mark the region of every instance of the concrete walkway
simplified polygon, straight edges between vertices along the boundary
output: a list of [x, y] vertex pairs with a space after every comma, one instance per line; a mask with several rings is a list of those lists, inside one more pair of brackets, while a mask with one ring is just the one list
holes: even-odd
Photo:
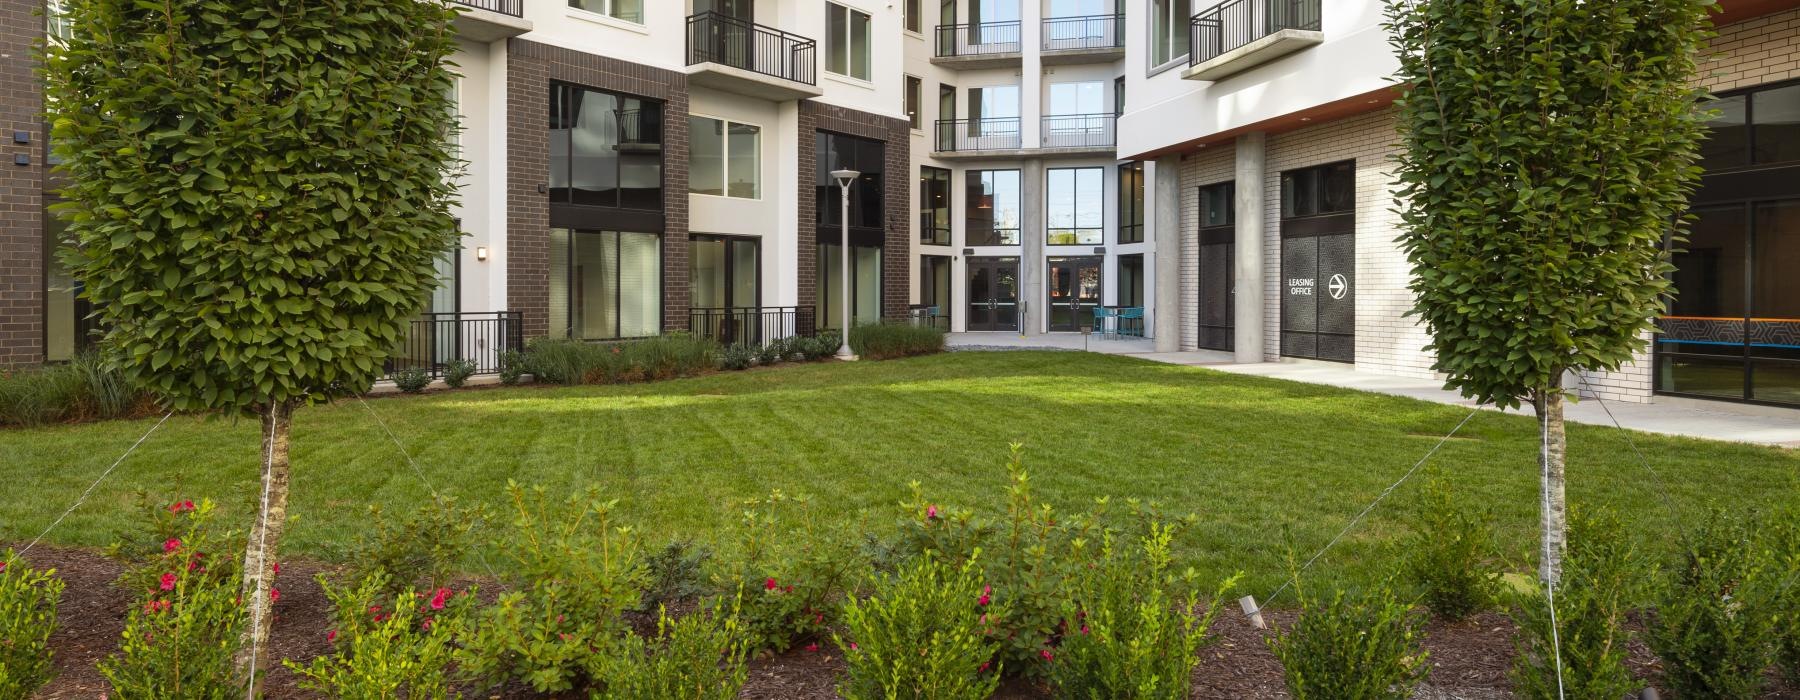
[[[1230, 353], [1210, 351], [1155, 353], [1152, 341], [1142, 339], [1104, 340], [1073, 334], [1023, 336], [1013, 333], [955, 333], [948, 340], [953, 349], [1045, 349], [1084, 350], [1101, 353], [1126, 355], [1171, 364], [1205, 367], [1230, 373], [1289, 380], [1400, 396], [1446, 404], [1473, 407], [1474, 403], [1444, 388], [1435, 380], [1380, 375], [1355, 371], [1351, 366], [1325, 362], [1293, 361], [1234, 364]], [[1587, 399], [1567, 405], [1565, 416], [1570, 422], [1611, 426], [1614, 417], [1626, 428], [1648, 432], [1718, 440], [1800, 448], [1800, 410], [1659, 396], [1652, 404], [1609, 402]], [[1530, 415], [1529, 408], [1513, 411]]]

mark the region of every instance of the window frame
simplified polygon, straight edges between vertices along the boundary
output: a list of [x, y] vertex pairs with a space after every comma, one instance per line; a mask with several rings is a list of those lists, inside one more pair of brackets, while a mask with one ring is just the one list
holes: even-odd
[[[1101, 166], [1046, 167], [1045, 174], [1044, 207], [1046, 240], [1046, 246], [1089, 246], [1104, 245], [1105, 235], [1105, 168]], [[1100, 188], [1097, 197], [1101, 208], [1098, 226], [1078, 226], [1082, 197], [1082, 173], [1096, 173], [1095, 183]], [[1055, 215], [1052, 190], [1057, 172], [1072, 172], [1070, 181], [1071, 191], [1069, 218], [1070, 226], [1056, 227], [1050, 223]], [[1059, 243], [1054, 239], [1060, 231], [1075, 236], [1071, 242]], [[1091, 237], [1085, 237], [1088, 232], [1093, 232]]]
[[904, 110], [908, 113], [912, 130], [918, 132], [923, 131], [923, 78], [909, 74], [905, 74]]
[[[918, 212], [921, 217], [920, 235], [919, 244], [949, 246], [953, 245], [954, 209], [954, 199], [953, 170], [927, 165], [921, 165], [919, 175]], [[926, 185], [928, 172], [934, 175], [941, 173], [945, 196], [948, 200], [943, 208], [945, 215], [940, 227], [935, 220], [938, 208], [927, 206], [930, 193]], [[932, 219], [933, 226], [926, 226], [926, 217]], [[936, 235], [941, 233], [941, 239]]]
[[[564, 176], [568, 195], [560, 200], [556, 198], [554, 157], [547, 158], [547, 180], [551, 187], [547, 201], [551, 209], [551, 226], [591, 230], [662, 231], [668, 205], [669, 167], [666, 148], [659, 148], [657, 154], [658, 177], [656, 206], [652, 209], [625, 206], [624, 167], [626, 158], [614, 157], [615, 169], [614, 180], [617, 197], [612, 205], [575, 202], [574, 191], [576, 155], [571, 137]], [[551, 107], [556, 107], [557, 91], [567, 89], [565, 109], [585, 92], [605, 94], [620, 100], [638, 100], [642, 112], [643, 105], [653, 105], [657, 108], [656, 125], [659, 147], [665, 142], [668, 105], [667, 101], [621, 92], [595, 88], [571, 82], [553, 80], [549, 83]], [[550, 119], [567, 122], [568, 115], [558, 115], [551, 108]], [[556, 129], [548, 129], [552, 141]], [[595, 220], [596, 214], [607, 221]], [[573, 132], [572, 123], [567, 131]]]
[[922, 36], [923, 21], [922, 0], [905, 0], [902, 6], [903, 20], [903, 30], [911, 34]]
[[[825, 34], [826, 39], [825, 54], [825, 73], [861, 82], [871, 82], [873, 74], [873, 19], [871, 14], [830, 0], [825, 0], [826, 9]], [[859, 76], [854, 73], [856, 62], [855, 46], [856, 18], [860, 15], [865, 25], [865, 41], [861, 49], [862, 62], [868, 74]], [[845, 12], [844, 35], [835, 38], [830, 30], [833, 10]], [[831, 64], [839, 40], [844, 44], [844, 72], [833, 70]]]
[[[1190, 45], [1187, 50], [1176, 55], [1174, 38], [1178, 33], [1185, 37], [1188, 33], [1193, 13], [1193, 4], [1191, 0], [1150, 0], [1149, 10], [1153, 13], [1148, 28], [1150, 35], [1147, 57], [1150, 63], [1147, 75], [1154, 75], [1170, 69], [1187, 60], [1193, 50]], [[1155, 31], [1155, 12], [1157, 2], [1167, 3], [1164, 14], [1168, 17], [1170, 31], [1166, 36], [1158, 37]], [[1171, 55], [1159, 62], [1156, 56], [1159, 38], [1168, 40], [1166, 51]], [[1187, 3], [1187, 15], [1179, 17], [1176, 13], [1178, 3]]]
[[[689, 123], [688, 193], [692, 195], [729, 198], [747, 201], [761, 201], [763, 197], [763, 189], [761, 185], [761, 172], [764, 164], [762, 135], [764, 130], [763, 125], [700, 113], [690, 112], [688, 115]], [[722, 151], [720, 155], [721, 165], [720, 169], [722, 181], [719, 195], [694, 191], [694, 140], [692, 119], [704, 119], [720, 123]], [[754, 197], [744, 197], [731, 194], [731, 126], [753, 127], [757, 130], [756, 143], [757, 160], [753, 185], [756, 193]]]
[[[661, 336], [664, 332], [668, 316], [667, 289], [669, 282], [666, 266], [668, 255], [666, 233], [615, 229], [592, 229], [562, 226], [550, 226], [552, 230], [566, 231], [565, 269], [562, 282], [569, 288], [565, 290], [566, 307], [563, 322], [563, 337], [584, 342], [611, 342]], [[614, 237], [615, 250], [623, 251], [622, 234], [649, 235], [657, 237], [656, 260], [657, 285], [653, 292], [657, 307], [653, 334], [627, 336], [622, 334], [624, 299], [622, 276], [624, 254], [620, 253], [616, 257], [611, 279], [615, 291], [612, 335], [607, 337], [581, 337], [577, 335], [576, 313], [578, 307], [575, 280], [577, 242], [582, 235], [604, 236], [609, 234]]]
[[[1023, 212], [1024, 200], [1022, 170], [1017, 168], [965, 170], [965, 191], [969, 190], [970, 182], [980, 182], [986, 191], [987, 182], [977, 179], [992, 173], [1012, 173], [1018, 182], [1018, 200], [1012, 203], [1014, 210], [1018, 212], [1020, 220], [1018, 228], [999, 228], [997, 219], [991, 219], [989, 228], [998, 242], [976, 242], [968, 240], [975, 228], [971, 226], [970, 213], [978, 208], [976, 203], [965, 196], [963, 205], [965, 225], [965, 245], [972, 246], [1003, 247], [1014, 247], [1022, 245], [1023, 231]], [[1006, 242], [1002, 232], [1012, 232], [1012, 242]], [[1001, 208], [996, 200], [991, 208], [997, 213]]]
[[586, 0], [567, 0], [568, 9], [618, 22], [626, 23], [635, 27], [646, 27], [649, 2], [640, 0], [639, 7], [639, 17], [634, 20], [615, 14], [620, 0], [596, 0], [604, 4], [605, 10], [598, 11], [579, 6], [578, 5]]
[[[1145, 169], [1143, 161], [1130, 161], [1119, 165], [1117, 169], [1117, 243], [1122, 244], [1144, 243], [1145, 226], [1144, 218], [1147, 200]], [[1131, 196], [1134, 191], [1141, 194], [1135, 201]]]
[[[1286, 170], [1279, 173], [1280, 219], [1293, 219], [1354, 214], [1356, 210], [1356, 159], [1347, 159]], [[1347, 193], [1350, 199], [1346, 208], [1328, 209], [1329, 191], [1333, 182], [1330, 176], [1338, 167], [1347, 167], [1349, 176]], [[1290, 178], [1297, 182], [1304, 177], [1312, 188], [1310, 192], [1301, 193], [1296, 192], [1294, 197], [1290, 197], [1290, 186]], [[1306, 203], [1300, 200], [1300, 194], [1308, 195]]]
[[[735, 263], [735, 244], [748, 242], [753, 246], [753, 261], [754, 279], [752, 283], [754, 299], [752, 304], [744, 305], [734, 298], [729, 299], [724, 307], [715, 308], [736, 309], [763, 308], [762, 299], [764, 292], [763, 249], [761, 236], [706, 233], [689, 233], [689, 245], [701, 241], [724, 243], [723, 269], [724, 275], [723, 289], [728, 297], [734, 296], [737, 267]], [[693, 290], [694, 280], [698, 277], [694, 272], [695, 255], [689, 254], [689, 287], [690, 299], [694, 299]]]
[[[1695, 163], [1704, 167], [1707, 174], [1718, 172], [1728, 172], [1755, 167], [1777, 167], [1794, 164], [1800, 159], [1758, 161], [1757, 134], [1759, 125], [1756, 117], [1758, 96], [1764, 93], [1787, 89], [1800, 88], [1800, 79], [1789, 79], [1718, 93], [1701, 103], [1700, 107], [1705, 109], [1718, 102], [1741, 98], [1743, 102], [1743, 121], [1735, 126], [1743, 128], [1742, 143], [1743, 157], [1735, 163], [1710, 165], [1706, 163], [1705, 145], [1709, 137], [1701, 142], [1701, 157]], [[1712, 132], [1710, 125], [1706, 131]]]

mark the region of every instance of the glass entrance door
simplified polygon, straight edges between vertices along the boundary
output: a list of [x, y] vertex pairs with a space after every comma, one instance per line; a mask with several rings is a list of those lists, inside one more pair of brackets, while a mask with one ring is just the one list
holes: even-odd
[[1794, 405], [1800, 403], [1800, 278], [1790, 273], [1793, 261], [1800, 258], [1800, 198], [1694, 208], [1695, 219], [1686, 242], [1673, 247], [1675, 296], [1669, 314], [1658, 319], [1656, 390], [1661, 393]]
[[1102, 257], [1082, 257], [1050, 258], [1048, 267], [1049, 302], [1050, 306], [1049, 331], [1075, 331], [1092, 326], [1094, 309], [1102, 303]]
[[1017, 331], [1019, 327], [1018, 288], [1018, 258], [970, 258], [968, 262], [968, 295], [969, 303], [967, 331]]

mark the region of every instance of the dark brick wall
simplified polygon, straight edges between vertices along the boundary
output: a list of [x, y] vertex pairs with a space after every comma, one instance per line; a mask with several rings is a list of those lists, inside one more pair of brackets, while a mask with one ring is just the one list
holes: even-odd
[[509, 310], [523, 312], [526, 337], [547, 335], [549, 206], [547, 195], [539, 192], [539, 185], [548, 185], [549, 87], [552, 80], [664, 101], [663, 184], [665, 227], [663, 233], [664, 330], [685, 330], [688, 326], [689, 293], [687, 81], [684, 74], [514, 38], [508, 41], [508, 73], [507, 297]]
[[[798, 195], [798, 298], [803, 306], [813, 304], [817, 294], [816, 155], [816, 131], [828, 131], [884, 141], [885, 177], [884, 189], [886, 226], [882, 262], [882, 315], [888, 318], [905, 316], [909, 304], [912, 207], [910, 196], [912, 175], [910, 157], [910, 125], [908, 121], [806, 100], [799, 105]], [[811, 324], [811, 319], [801, 319], [802, 324]]]
[[[36, 56], [44, 36], [43, 0], [0, 0], [0, 367], [43, 362], [44, 249], [42, 244], [44, 207], [42, 190], [44, 149], [43, 93]], [[29, 144], [14, 143], [14, 132], [26, 132]], [[14, 165], [16, 155], [30, 158], [30, 165]]]

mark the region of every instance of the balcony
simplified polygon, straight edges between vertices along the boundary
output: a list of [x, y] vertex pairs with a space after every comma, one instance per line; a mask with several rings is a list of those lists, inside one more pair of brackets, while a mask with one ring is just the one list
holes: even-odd
[[1001, 118], [938, 120], [931, 156], [942, 159], [1013, 158], [1027, 156], [1062, 155], [1113, 155], [1116, 144], [1116, 114], [1087, 114], [1083, 115], [1054, 115], [1041, 117], [1039, 142], [1030, 148], [1024, 143], [1020, 118]]
[[533, 24], [523, 18], [523, 0], [448, 0], [451, 5], [460, 9], [454, 24], [460, 37], [485, 43], [499, 41], [532, 31]]
[[1321, 0], [1229, 0], [1193, 16], [1190, 25], [1190, 66], [1181, 74], [1185, 80], [1216, 81], [1323, 42], [1324, 38], [1321, 28]]
[[932, 63], [954, 69], [976, 69], [1018, 67], [1021, 62], [1022, 43], [1020, 21], [949, 25], [939, 25], [936, 29], [936, 40]]
[[761, 347], [778, 340], [802, 335], [802, 329], [809, 331], [804, 335], [810, 335], [811, 325], [799, 324], [802, 309], [806, 310], [806, 315], [811, 317], [811, 307], [696, 307], [689, 310], [690, 333], [696, 337], [714, 340], [722, 345], [740, 344]]
[[1021, 119], [1015, 117], [1009, 118], [957, 119], [937, 120], [933, 155], [939, 157], [963, 156], [968, 157], [1017, 155], [1022, 151]]
[[1078, 17], [1047, 18], [1042, 21], [1042, 62], [1046, 65], [1064, 65], [1090, 63], [1107, 63], [1124, 57], [1123, 15], [1098, 15]]
[[1112, 154], [1116, 145], [1116, 114], [1054, 115], [1042, 117], [1041, 144], [1039, 151], [1056, 154]]
[[691, 83], [737, 94], [775, 101], [791, 101], [821, 96], [824, 90], [816, 85], [816, 41], [786, 32], [715, 12], [705, 12], [688, 17], [686, 38], [687, 72]]
[[389, 376], [406, 370], [423, 370], [433, 377], [441, 377], [445, 369], [454, 361], [467, 360], [475, 364], [477, 374], [492, 374], [500, 371], [502, 353], [522, 351], [524, 347], [522, 316], [517, 310], [480, 313], [425, 313], [411, 321], [399, 347], [395, 348], [383, 367]]

